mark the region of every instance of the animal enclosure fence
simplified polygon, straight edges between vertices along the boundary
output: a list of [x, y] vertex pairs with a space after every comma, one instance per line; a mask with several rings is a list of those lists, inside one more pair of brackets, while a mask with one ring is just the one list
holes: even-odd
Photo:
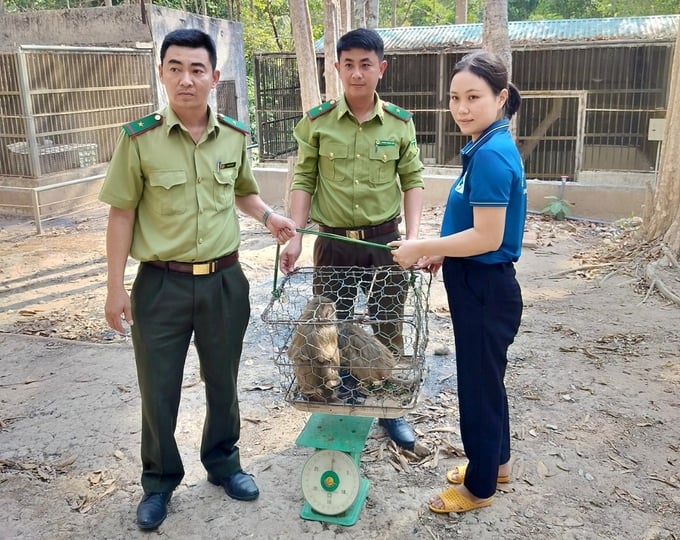
[[105, 48], [93, 47], [54, 47], [25, 45], [12, 52], [0, 52], [0, 176], [14, 176], [36, 178], [46, 174], [87, 167], [109, 160], [122, 125], [131, 119], [146, 115], [154, 109], [155, 83], [152, 51], [148, 49]]
[[[523, 104], [515, 118], [515, 134], [528, 177], [554, 181], [564, 175], [575, 180], [583, 171], [618, 171], [651, 172], [655, 170], [659, 141], [649, 136], [651, 122], [665, 118], [677, 16], [578, 21], [532, 21], [509, 23], [513, 52], [512, 80], [522, 93]], [[454, 64], [476, 47], [480, 25], [450, 25], [445, 27], [382, 29], [388, 66], [378, 86], [380, 97], [413, 112], [421, 156], [426, 165], [459, 166], [459, 152], [468, 139], [457, 130], [448, 109], [449, 83]], [[297, 151], [292, 128], [303, 115], [295, 56], [283, 53], [255, 55], [255, 75], [260, 156], [264, 160], [284, 159]], [[319, 86], [324, 93], [323, 57], [318, 55]]]

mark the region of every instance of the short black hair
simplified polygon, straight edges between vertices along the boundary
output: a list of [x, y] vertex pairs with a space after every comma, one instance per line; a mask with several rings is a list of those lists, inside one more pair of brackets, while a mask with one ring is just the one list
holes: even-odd
[[458, 73], [464, 71], [470, 72], [484, 80], [490, 87], [496, 97], [504, 89], [508, 89], [508, 98], [504, 106], [504, 116], [509, 119], [515, 114], [519, 108], [521, 103], [521, 96], [518, 89], [509, 81], [508, 69], [502, 59], [498, 54], [486, 50], [470, 53], [463, 57], [454, 67], [452, 77]]
[[374, 30], [363, 28], [359, 28], [346, 33], [340, 37], [336, 44], [336, 53], [339, 60], [342, 52], [354, 49], [360, 49], [375, 52], [381, 62], [384, 57], [384, 44], [382, 39], [378, 33]]
[[177, 29], [167, 34], [162, 43], [160, 51], [160, 56], [161, 64], [163, 63], [167, 49], [171, 46], [176, 46], [194, 48], [204, 48], [208, 53], [213, 71], [217, 68], [217, 57], [215, 41], [206, 33], [200, 30], [194, 29]]

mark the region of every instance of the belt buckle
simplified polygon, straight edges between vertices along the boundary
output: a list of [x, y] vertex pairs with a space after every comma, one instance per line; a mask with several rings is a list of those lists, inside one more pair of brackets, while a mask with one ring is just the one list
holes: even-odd
[[200, 263], [192, 265], [192, 273], [194, 276], [201, 275], [210, 275], [213, 271], [214, 263], [210, 262], [208, 263]]
[[349, 238], [357, 240], [361, 240], [363, 235], [363, 231], [359, 230], [347, 230], [345, 235]]

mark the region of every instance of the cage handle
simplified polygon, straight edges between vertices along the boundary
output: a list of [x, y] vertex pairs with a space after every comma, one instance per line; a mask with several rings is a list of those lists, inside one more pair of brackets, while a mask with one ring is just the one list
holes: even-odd
[[[322, 237], [346, 242], [383, 249], [392, 250], [393, 248], [384, 244], [380, 244], [357, 239], [350, 238], [336, 234], [319, 231], [307, 228], [296, 228], [296, 232], [302, 234], [311, 234]], [[274, 274], [272, 296], [278, 298], [280, 294], [278, 291], [278, 272], [280, 253], [280, 244], [277, 243], [275, 259]]]

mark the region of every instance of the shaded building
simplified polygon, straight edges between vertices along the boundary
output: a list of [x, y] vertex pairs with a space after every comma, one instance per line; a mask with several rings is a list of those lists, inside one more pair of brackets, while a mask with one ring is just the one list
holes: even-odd
[[[509, 22], [509, 32], [513, 59], [512, 80], [522, 93], [523, 104], [513, 123], [528, 178], [555, 180], [563, 176], [580, 181], [594, 181], [606, 177], [606, 182], [639, 184], [655, 172], [667, 101], [673, 53], [680, 15], [642, 17]], [[385, 43], [386, 56], [389, 66], [378, 87], [381, 97], [412, 111], [424, 163], [434, 166], [458, 166], [458, 152], [467, 140], [457, 129], [448, 110], [448, 89], [453, 66], [466, 53], [482, 47], [482, 24], [465, 24], [427, 27], [410, 27], [377, 29]], [[281, 159], [296, 152], [292, 129], [302, 114], [295, 54], [256, 54], [255, 68], [260, 159]], [[323, 40], [316, 43], [321, 90], [323, 95]]]

